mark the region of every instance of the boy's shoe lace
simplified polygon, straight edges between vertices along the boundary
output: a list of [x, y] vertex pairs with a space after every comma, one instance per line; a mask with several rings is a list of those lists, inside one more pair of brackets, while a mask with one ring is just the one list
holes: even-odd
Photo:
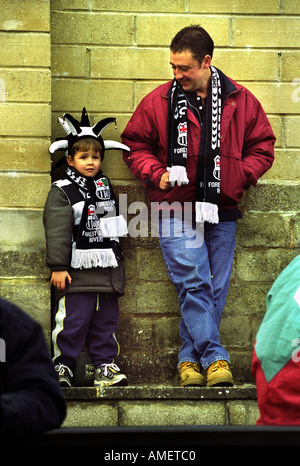
[[71, 387], [71, 378], [73, 377], [73, 373], [69, 367], [60, 363], [59, 364], [55, 366], [55, 369], [58, 373], [58, 377], [60, 386], [65, 387]]
[[96, 370], [95, 375], [94, 386], [101, 386], [118, 385], [125, 386], [128, 384], [127, 377], [123, 374], [121, 374], [119, 368], [116, 364], [113, 363], [109, 364], [103, 364]]

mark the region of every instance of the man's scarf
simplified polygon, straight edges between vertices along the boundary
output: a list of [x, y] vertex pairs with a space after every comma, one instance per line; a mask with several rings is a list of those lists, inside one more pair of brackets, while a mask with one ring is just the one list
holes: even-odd
[[[196, 197], [195, 201], [196, 221], [201, 223], [206, 221], [210, 223], [218, 223], [218, 200], [220, 192], [221, 175], [219, 150], [220, 144], [220, 130], [222, 94], [221, 80], [223, 76], [221, 72], [214, 67], [211, 67], [211, 85], [209, 93], [206, 100], [206, 115], [204, 124], [202, 128], [198, 158], [196, 182]], [[186, 166], [188, 155], [187, 106], [188, 108], [188, 100], [177, 81], [174, 79], [171, 89], [169, 101], [168, 116], [168, 171], [170, 171], [170, 176], [169, 180], [173, 186], [176, 182], [179, 186], [189, 183], [186, 170]]]
[[[98, 174], [95, 178], [85, 177], [68, 167], [66, 171], [66, 179], [76, 186], [82, 196], [82, 201], [77, 204], [80, 222], [74, 229], [75, 236], [73, 243], [71, 264], [72, 268], [116, 267], [118, 266], [118, 237], [127, 234], [127, 225], [123, 215], [117, 215], [118, 208], [115, 195], [109, 180], [100, 170]], [[79, 207], [83, 205], [82, 210]]]

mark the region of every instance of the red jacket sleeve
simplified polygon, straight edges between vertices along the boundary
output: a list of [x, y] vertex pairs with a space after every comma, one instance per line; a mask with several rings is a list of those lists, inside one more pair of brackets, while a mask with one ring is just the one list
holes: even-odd
[[248, 179], [249, 183], [255, 186], [258, 180], [265, 172], [271, 168], [274, 160], [274, 147], [276, 139], [266, 114], [258, 100], [248, 91], [247, 94], [245, 109], [246, 113], [246, 121], [243, 154], [243, 166]]
[[124, 152], [123, 157], [125, 162], [136, 177], [140, 179], [145, 186], [149, 182], [158, 187], [162, 175], [166, 172], [166, 165], [160, 161], [156, 154], [158, 145], [160, 144], [159, 137], [157, 130], [157, 122], [153, 122], [154, 112], [147, 111], [147, 106], [144, 99], [136, 109], [122, 135], [122, 139], [123, 143], [130, 147], [130, 153]]

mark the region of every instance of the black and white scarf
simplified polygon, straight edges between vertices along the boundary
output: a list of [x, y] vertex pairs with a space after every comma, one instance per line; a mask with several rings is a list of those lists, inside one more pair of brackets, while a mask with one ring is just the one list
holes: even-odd
[[[198, 158], [196, 182], [196, 197], [195, 201], [196, 221], [201, 223], [205, 222], [214, 223], [219, 223], [218, 210], [218, 200], [220, 192], [221, 174], [219, 147], [220, 147], [220, 129], [222, 97], [222, 89], [220, 76], [224, 75], [214, 67], [211, 66], [211, 85], [209, 93], [206, 100], [206, 116], [204, 124], [202, 128]], [[170, 176], [169, 180], [174, 187], [176, 182], [179, 186], [189, 183], [186, 170], [188, 151], [187, 110], [188, 104], [188, 100], [175, 78], [171, 88], [169, 101], [167, 130], [168, 138], [168, 171], [170, 171]]]
[[[82, 196], [82, 201], [72, 205], [75, 219], [75, 227], [73, 233], [73, 239], [71, 265], [73, 268], [118, 267], [118, 244], [119, 236], [123, 236], [127, 234], [127, 225], [123, 216], [117, 213], [118, 208], [115, 195], [109, 180], [100, 170], [97, 176], [93, 178], [83, 176], [75, 170], [68, 167], [66, 171], [66, 179], [71, 183], [71, 188], [75, 186]], [[68, 186], [58, 186], [62, 188], [70, 199], [70, 186], [68, 191]]]

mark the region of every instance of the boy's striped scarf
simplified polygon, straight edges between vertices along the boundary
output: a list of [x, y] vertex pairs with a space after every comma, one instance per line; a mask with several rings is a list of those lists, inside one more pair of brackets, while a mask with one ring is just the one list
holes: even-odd
[[63, 190], [73, 208], [74, 218], [75, 219], [73, 231], [72, 250], [71, 267], [76, 268], [111, 267], [117, 267], [121, 254], [121, 249], [119, 245], [119, 236], [123, 236], [127, 234], [127, 225], [123, 216], [117, 213], [118, 208], [115, 196], [109, 179], [100, 170], [97, 176], [93, 178], [85, 177], [75, 170], [68, 167], [66, 171], [66, 179], [55, 181], [54, 185]]

